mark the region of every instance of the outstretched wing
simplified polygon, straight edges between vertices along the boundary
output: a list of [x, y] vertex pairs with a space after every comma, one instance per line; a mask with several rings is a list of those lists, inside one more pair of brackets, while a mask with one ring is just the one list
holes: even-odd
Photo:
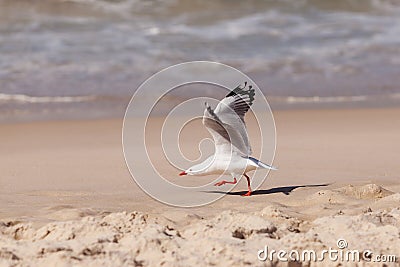
[[242, 86], [238, 86], [225, 97], [217, 106], [215, 110], [206, 104], [206, 108], [203, 119], [203, 123], [213, 137], [216, 147], [216, 153], [225, 152], [230, 153], [227, 151], [233, 149], [246, 156], [251, 154], [251, 149], [246, 128], [244, 121], [244, 117], [246, 113], [250, 108], [253, 103], [255, 95], [255, 91], [250, 84], [247, 88], [247, 82]]
[[226, 108], [234, 110], [236, 114], [240, 117], [244, 124], [244, 117], [248, 110], [249, 110], [255, 99], [255, 91], [252, 87], [252, 85], [247, 86], [247, 82], [245, 82], [243, 86], [239, 85], [224, 98], [215, 109], [215, 113], [219, 115], [225, 112], [231, 112], [225, 109], [228, 109]]

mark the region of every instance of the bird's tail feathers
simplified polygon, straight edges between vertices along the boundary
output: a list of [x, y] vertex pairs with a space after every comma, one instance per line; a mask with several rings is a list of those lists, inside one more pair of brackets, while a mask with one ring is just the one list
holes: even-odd
[[275, 167], [262, 162], [252, 157], [248, 157], [248, 159], [252, 161], [256, 166], [257, 167], [273, 170], [277, 170], [279, 169]]
[[259, 161], [258, 165], [263, 168], [269, 169], [272, 170], [278, 170], [278, 168], [264, 163], [260, 161]]

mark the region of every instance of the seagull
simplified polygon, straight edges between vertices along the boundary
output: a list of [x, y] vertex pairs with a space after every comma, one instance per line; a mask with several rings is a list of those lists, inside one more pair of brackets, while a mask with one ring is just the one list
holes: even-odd
[[236, 184], [238, 177], [244, 176], [247, 180], [248, 192], [241, 196], [251, 196], [252, 192], [250, 184], [250, 178], [246, 173], [254, 170], [258, 168], [276, 170], [278, 169], [250, 156], [252, 152], [244, 119], [245, 115], [253, 103], [255, 98], [255, 89], [245, 81], [244, 85], [239, 85], [228, 94], [218, 104], [214, 111], [208, 103], [205, 103], [205, 109], [202, 122], [213, 138], [215, 147], [215, 153], [202, 162], [189, 168], [179, 174], [180, 176], [187, 175], [195, 175], [197, 176], [229, 174], [233, 177], [233, 181], [227, 181], [225, 180], [215, 183], [215, 186], [221, 186], [227, 184]]

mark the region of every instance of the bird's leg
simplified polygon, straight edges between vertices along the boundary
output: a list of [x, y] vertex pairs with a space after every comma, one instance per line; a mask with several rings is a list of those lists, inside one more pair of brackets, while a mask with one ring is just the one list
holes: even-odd
[[243, 196], [251, 196], [252, 193], [250, 185], [250, 179], [246, 174], [242, 174], [246, 177], [248, 186], [248, 191], [247, 193], [242, 195]]
[[234, 176], [234, 180], [232, 181], [233, 182], [224, 180], [219, 182], [218, 182], [213, 185], [217, 186], [220, 186], [226, 184], [236, 184], [237, 182], [236, 178]]

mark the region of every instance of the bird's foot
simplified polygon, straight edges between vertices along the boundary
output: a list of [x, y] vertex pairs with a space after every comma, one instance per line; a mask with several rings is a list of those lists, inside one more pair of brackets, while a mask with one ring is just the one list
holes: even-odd
[[251, 196], [252, 194], [251, 190], [250, 192], [249, 190], [247, 193], [240, 195], [243, 196]]
[[234, 180], [232, 182], [224, 180], [216, 183], [215, 182], [214, 186], [219, 186], [227, 184], [236, 184], [237, 182], [236, 178], [234, 178]]
[[215, 182], [214, 186], [221, 186], [225, 184], [227, 182], [225, 181], [221, 181], [216, 183]]

